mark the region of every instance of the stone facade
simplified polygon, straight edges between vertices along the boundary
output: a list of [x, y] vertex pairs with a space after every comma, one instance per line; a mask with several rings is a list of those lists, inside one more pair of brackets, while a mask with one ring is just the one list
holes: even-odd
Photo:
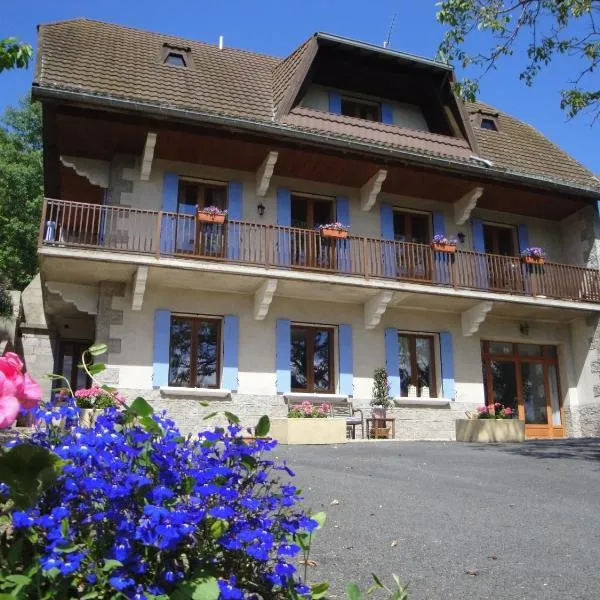
[[[113, 309], [113, 297], [124, 297], [125, 293], [125, 285], [121, 283], [107, 282], [100, 282], [98, 300], [98, 308], [96, 322], [96, 332], [95, 343], [100, 344], [106, 344], [108, 348], [107, 354], [97, 359], [101, 361], [105, 359], [106, 363], [113, 356], [120, 354], [121, 350], [121, 339], [117, 338], [111, 337], [110, 332], [111, 325], [118, 325], [123, 323], [123, 310]], [[109, 367], [96, 378], [106, 385], [119, 385], [119, 371], [115, 368]]]

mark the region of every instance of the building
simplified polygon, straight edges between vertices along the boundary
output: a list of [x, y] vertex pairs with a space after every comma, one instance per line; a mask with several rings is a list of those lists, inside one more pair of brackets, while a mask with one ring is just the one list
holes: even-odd
[[[514, 407], [525, 420], [530, 438], [600, 434], [600, 359], [597, 202], [600, 180], [527, 124], [484, 104], [463, 105], [452, 92], [453, 71], [445, 64], [324, 33], [314, 35], [283, 59], [79, 18], [41, 26], [33, 96], [43, 103], [45, 197], [39, 244], [40, 276], [27, 291], [22, 343], [31, 371], [58, 370], [77, 380], [77, 356], [91, 341], [108, 343], [104, 380], [133, 397], [141, 394], [170, 413], [187, 432], [198, 429], [206, 412], [229, 409], [250, 424], [261, 414], [286, 415], [286, 403], [305, 398], [368, 405], [374, 368], [388, 367], [400, 439], [452, 439], [455, 418], [491, 399]], [[335, 221], [352, 226], [347, 239], [325, 239], [316, 227]], [[210, 205], [229, 211], [224, 224], [199, 222], [195, 212]], [[433, 250], [429, 243], [436, 234], [459, 240], [455, 253]], [[525, 264], [519, 254], [536, 245], [547, 252], [545, 264]]]

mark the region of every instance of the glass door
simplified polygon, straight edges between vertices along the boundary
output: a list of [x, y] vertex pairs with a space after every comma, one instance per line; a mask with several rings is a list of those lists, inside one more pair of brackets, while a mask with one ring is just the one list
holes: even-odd
[[331, 240], [321, 237], [318, 227], [333, 222], [334, 204], [332, 200], [320, 198], [292, 195], [291, 200], [291, 225], [296, 230], [292, 232], [291, 243], [291, 262], [293, 266], [327, 269], [335, 269], [336, 264], [335, 255], [335, 240]]
[[395, 211], [393, 220], [394, 232], [394, 240], [403, 244], [397, 244], [398, 275], [403, 278], [432, 281], [432, 270], [431, 255], [429, 244], [432, 238], [430, 220], [430, 214]]

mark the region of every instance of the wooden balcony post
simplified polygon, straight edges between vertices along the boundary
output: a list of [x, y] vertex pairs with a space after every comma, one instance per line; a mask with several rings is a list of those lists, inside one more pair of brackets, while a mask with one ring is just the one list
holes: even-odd
[[272, 229], [272, 226], [267, 226], [264, 230], [264, 257], [265, 267], [269, 269], [270, 263], [269, 253], [270, 245], [270, 240], [271, 236], [270, 233]]
[[47, 212], [47, 206], [48, 202], [47, 198], [44, 198], [42, 207], [41, 220], [39, 229], [38, 242], [38, 247], [41, 247], [43, 241], [45, 229], [46, 216]]
[[163, 216], [162, 210], [157, 213], [157, 220], [156, 225], [155, 236], [157, 247], [156, 245], [155, 254], [157, 259], [160, 258], [161, 238], [161, 227]]
[[364, 276], [367, 280], [369, 277], [369, 272], [368, 247], [368, 241], [367, 237], [363, 237], [362, 254], [363, 252], [363, 264]]

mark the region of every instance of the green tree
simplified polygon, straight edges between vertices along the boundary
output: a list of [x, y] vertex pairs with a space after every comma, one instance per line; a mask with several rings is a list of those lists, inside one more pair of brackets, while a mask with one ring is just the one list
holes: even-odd
[[39, 229], [43, 191], [41, 115], [41, 106], [37, 103], [32, 103], [28, 98], [22, 100], [17, 108], [8, 108], [0, 120], [0, 272], [5, 277], [9, 288], [23, 289], [30, 281], [37, 271], [37, 237]]
[[30, 62], [33, 52], [32, 47], [28, 44], [18, 42], [16, 38], [10, 37], [12, 38], [0, 39], [0, 72], [8, 69], [17, 68], [26, 68]]
[[[589, 111], [594, 121], [600, 117], [600, 92], [595, 74], [600, 62], [600, 0], [443, 0], [438, 3], [439, 9], [437, 16], [438, 21], [449, 26], [438, 52], [440, 58], [445, 61], [459, 63], [463, 68], [476, 67], [480, 74], [473, 79], [465, 78], [457, 84], [457, 90], [466, 100], [474, 100], [477, 94], [481, 77], [494, 68], [500, 59], [511, 56], [525, 44], [527, 63], [519, 76], [528, 86], [533, 84], [537, 74], [559, 56], [571, 58], [571, 68], [565, 71], [565, 88], [561, 90], [561, 106], [570, 119], [582, 111]], [[486, 37], [485, 51], [472, 53], [467, 49], [475, 35]]]

